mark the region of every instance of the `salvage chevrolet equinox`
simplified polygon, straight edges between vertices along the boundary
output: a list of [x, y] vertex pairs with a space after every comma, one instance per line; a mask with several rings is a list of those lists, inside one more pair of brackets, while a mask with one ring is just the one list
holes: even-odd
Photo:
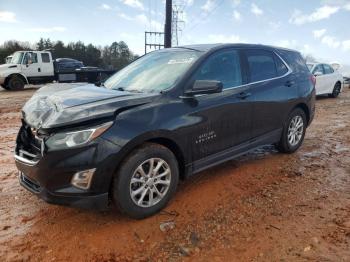
[[143, 218], [156, 213], [164, 207], [175, 193], [178, 181], [206, 169], [266, 144], [274, 144], [279, 151], [289, 153], [296, 151], [302, 144], [307, 126], [311, 123], [315, 110], [315, 80], [300, 54], [292, 50], [261, 45], [239, 44], [219, 44], [177, 47], [152, 52], [138, 59], [100, 84], [52, 84], [39, 89], [24, 106], [22, 112], [22, 124], [16, 141], [15, 158], [21, 185], [47, 202], [78, 207], [104, 209], [111, 200], [122, 212], [134, 218]]

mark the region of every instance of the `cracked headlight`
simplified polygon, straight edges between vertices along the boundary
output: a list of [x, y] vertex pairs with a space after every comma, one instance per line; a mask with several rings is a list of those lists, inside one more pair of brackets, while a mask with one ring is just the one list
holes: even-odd
[[57, 133], [53, 135], [47, 139], [46, 144], [49, 149], [61, 149], [74, 147], [82, 145], [87, 143], [98, 137], [108, 129], [113, 123], [114, 122], [108, 122], [108, 123], [92, 128], [78, 131]]

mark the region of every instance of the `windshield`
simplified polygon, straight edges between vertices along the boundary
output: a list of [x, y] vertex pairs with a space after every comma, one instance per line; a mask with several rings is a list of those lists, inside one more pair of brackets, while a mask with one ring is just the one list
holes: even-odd
[[314, 65], [315, 64], [307, 64], [308, 69], [311, 71]]
[[25, 52], [15, 52], [13, 55], [13, 56], [10, 62], [12, 64], [21, 64], [24, 53]]
[[173, 86], [186, 71], [198, 58], [201, 54], [201, 52], [197, 51], [177, 49], [166, 50], [152, 52], [140, 58], [129, 65], [109, 78], [104, 84], [105, 87], [111, 89], [116, 89], [133, 92], [160, 92]]

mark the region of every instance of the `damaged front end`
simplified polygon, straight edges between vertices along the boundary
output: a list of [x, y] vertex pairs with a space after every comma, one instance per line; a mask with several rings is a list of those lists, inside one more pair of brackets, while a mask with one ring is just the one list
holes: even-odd
[[19, 131], [16, 141], [15, 155], [16, 165], [19, 171], [20, 184], [27, 189], [49, 203], [68, 205], [77, 207], [103, 209], [107, 206], [109, 185], [115, 166], [115, 158], [121, 147], [103, 137], [104, 132], [114, 126], [117, 113], [132, 107], [143, 105], [151, 101], [155, 95], [124, 92], [116, 91], [90, 85], [71, 84], [69, 85], [50, 85], [39, 90], [23, 107], [22, 125]]

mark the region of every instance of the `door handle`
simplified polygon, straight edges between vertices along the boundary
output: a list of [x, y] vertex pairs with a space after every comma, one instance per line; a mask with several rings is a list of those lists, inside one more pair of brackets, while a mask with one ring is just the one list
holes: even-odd
[[285, 86], [290, 87], [295, 84], [295, 81], [291, 80], [287, 80], [289, 81], [286, 81]]
[[41, 72], [41, 68], [38, 68], [38, 72]]
[[251, 95], [251, 93], [246, 92], [243, 92], [239, 93], [236, 97], [240, 99], [245, 99]]

